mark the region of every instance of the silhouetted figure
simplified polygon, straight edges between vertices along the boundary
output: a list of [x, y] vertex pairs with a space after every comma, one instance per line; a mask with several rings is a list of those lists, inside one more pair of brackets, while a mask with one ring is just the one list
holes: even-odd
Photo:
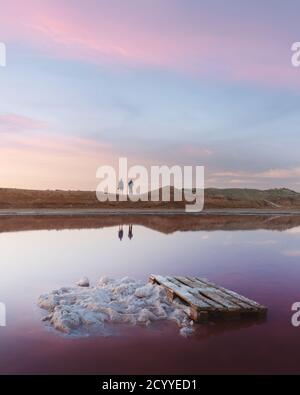
[[121, 242], [122, 240], [124, 235], [123, 226], [124, 225], [120, 225], [119, 227], [118, 236], [120, 240]]
[[132, 179], [131, 179], [128, 184], [129, 192], [129, 194], [133, 194], [133, 187], [134, 183]]
[[131, 240], [133, 237], [133, 226], [131, 225], [129, 225], [128, 238]]
[[118, 190], [120, 194], [123, 194], [124, 186], [123, 178], [122, 180], [121, 178], [118, 184]]

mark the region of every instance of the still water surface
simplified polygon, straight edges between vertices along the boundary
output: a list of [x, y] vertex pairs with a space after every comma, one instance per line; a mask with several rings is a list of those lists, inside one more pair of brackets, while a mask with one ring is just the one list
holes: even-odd
[[[258, 230], [252, 231], [190, 231], [165, 234], [140, 226], [123, 225], [100, 229], [20, 231], [0, 234], [1, 267], [0, 284], [0, 302], [5, 303], [7, 312], [7, 327], [0, 327], [0, 373], [159, 373], [300, 373], [300, 328], [291, 326], [292, 303], [300, 301], [300, 228], [296, 227], [285, 231]], [[269, 307], [268, 319], [263, 322], [230, 322], [199, 326], [193, 338], [181, 338], [175, 325], [171, 323], [158, 325], [151, 329], [139, 328], [122, 328], [119, 336], [107, 337], [69, 338], [46, 328], [41, 319], [44, 313], [36, 305], [39, 295], [60, 287], [73, 285], [81, 276], [88, 276], [93, 284], [100, 276], [107, 275], [117, 278], [127, 276], [146, 280], [151, 273], [205, 277], [255, 300]]]

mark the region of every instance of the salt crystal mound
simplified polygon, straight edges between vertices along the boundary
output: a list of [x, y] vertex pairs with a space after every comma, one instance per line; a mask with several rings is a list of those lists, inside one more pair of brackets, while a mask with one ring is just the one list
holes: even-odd
[[84, 277], [82, 278], [75, 284], [81, 287], [89, 287], [90, 285], [89, 279], [86, 277]]
[[43, 318], [43, 321], [47, 321], [57, 330], [70, 335], [75, 335], [99, 334], [105, 336], [111, 334], [107, 327], [111, 324], [148, 325], [159, 320], [168, 320], [175, 321], [178, 325], [182, 336], [188, 336], [193, 332], [188, 315], [188, 307], [179, 300], [169, 301], [165, 289], [160, 286], [131, 279], [127, 277], [119, 280], [115, 280], [107, 277], [102, 277], [94, 287], [86, 288], [78, 287], [64, 287], [39, 297], [38, 303], [39, 307], [48, 311], [49, 315]]

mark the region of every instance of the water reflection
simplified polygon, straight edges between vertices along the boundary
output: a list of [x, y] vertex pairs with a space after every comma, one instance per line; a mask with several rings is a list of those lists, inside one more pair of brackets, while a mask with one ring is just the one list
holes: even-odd
[[[124, 225], [122, 224], [120, 224], [118, 228], [118, 237], [120, 241], [122, 241], [124, 236]], [[133, 226], [131, 223], [128, 228], [128, 237], [130, 241], [133, 237]]]
[[[144, 373], [166, 373], [241, 372], [299, 372], [300, 360], [300, 332], [291, 325], [291, 305], [299, 300], [299, 288], [300, 268], [299, 253], [300, 217], [286, 217], [270, 219], [259, 217], [244, 218], [236, 217], [157, 217], [153, 216], [133, 217], [104, 216], [100, 218], [3, 218], [0, 222], [0, 245], [1, 257], [0, 300], [7, 308], [7, 327], [0, 327], [0, 372], [38, 372], [49, 373], [50, 369], [56, 372], [118, 373], [126, 371]], [[264, 321], [221, 322], [197, 327], [194, 336], [187, 340], [178, 336], [178, 328], [164, 328], [154, 331], [143, 328], [129, 328], [126, 336], [68, 341], [45, 330], [36, 303], [39, 295], [64, 286], [71, 286], [83, 276], [87, 276], [94, 285], [103, 274], [115, 278], [130, 277], [147, 281], [151, 273], [202, 277], [257, 301], [269, 308], [268, 319]], [[159, 251], [159, 256], [154, 256], [153, 251]], [[127, 238], [132, 241], [134, 235], [134, 243], [126, 242]], [[28, 362], [28, 349], [32, 355]], [[190, 355], [187, 360], [181, 355]]]
[[128, 238], [131, 240], [133, 237], [133, 225], [129, 225]]
[[120, 240], [121, 242], [122, 240], [124, 235], [123, 226], [124, 225], [119, 225], [118, 236], [118, 237]]
[[143, 226], [160, 232], [166, 234], [170, 234], [179, 231], [213, 231], [224, 230], [233, 231], [256, 230], [271, 230], [284, 231], [288, 230], [290, 234], [295, 234], [299, 233], [300, 225], [300, 215], [288, 216], [262, 216], [256, 215], [244, 216], [236, 215], [232, 216], [228, 215], [192, 215], [188, 216], [180, 215], [167, 215], [163, 216], [155, 215], [105, 215], [101, 216], [83, 216], [52, 217], [28, 216], [2, 217], [0, 223], [0, 233], [11, 232], [17, 232], [29, 230], [49, 230], [53, 229], [57, 230], [70, 229], [92, 229], [110, 227], [122, 225], [132, 227], [132, 225], [139, 226]]
[[232, 320], [211, 320], [205, 324], [199, 325], [195, 325], [195, 331], [193, 334], [194, 340], [199, 341], [211, 337], [220, 336], [224, 334], [233, 332], [237, 332], [244, 329], [253, 329], [257, 327], [266, 323], [267, 317], [263, 318], [254, 319], [248, 318]]

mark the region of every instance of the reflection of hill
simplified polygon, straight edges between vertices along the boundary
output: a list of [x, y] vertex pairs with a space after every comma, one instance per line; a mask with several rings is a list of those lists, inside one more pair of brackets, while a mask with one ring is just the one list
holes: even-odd
[[144, 216], [140, 215], [133, 216], [129, 215], [115, 215], [111, 216], [105, 215], [103, 216], [69, 217], [56, 217], [46, 216], [40, 217], [36, 216], [16, 217], [4, 217], [0, 218], [0, 232], [7, 232], [31, 230], [48, 230], [76, 229], [85, 228], [85, 229], [110, 227], [122, 224], [130, 224], [143, 226], [166, 234], [170, 234], [177, 231], [191, 231], [240, 230], [256, 230], [261, 229], [283, 231], [295, 227], [300, 226], [300, 216], [247, 216], [211, 215], [197, 216], [171, 215], [167, 216], [149, 215]]

